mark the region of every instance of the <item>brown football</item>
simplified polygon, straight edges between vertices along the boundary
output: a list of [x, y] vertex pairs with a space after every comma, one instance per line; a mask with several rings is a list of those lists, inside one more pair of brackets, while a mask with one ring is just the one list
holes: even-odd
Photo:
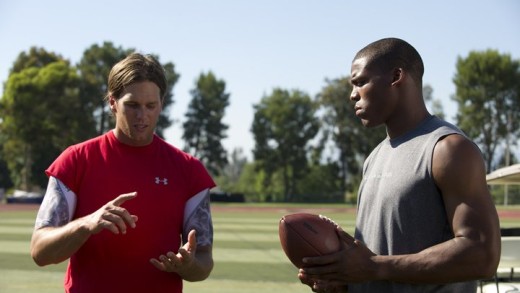
[[291, 262], [298, 268], [304, 267], [302, 260], [305, 257], [319, 256], [333, 253], [339, 251], [340, 247], [340, 241], [336, 231], [337, 224], [325, 216], [306, 213], [296, 213], [283, 216], [280, 220], [279, 225], [279, 235], [281, 245], [285, 253]]

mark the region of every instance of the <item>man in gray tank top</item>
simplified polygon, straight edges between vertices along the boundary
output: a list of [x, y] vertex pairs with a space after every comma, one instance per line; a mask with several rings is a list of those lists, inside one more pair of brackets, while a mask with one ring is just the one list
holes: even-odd
[[372, 43], [359, 51], [352, 62], [351, 81], [353, 88], [350, 99], [354, 102], [356, 114], [366, 128], [385, 124], [389, 136], [376, 147], [365, 161], [362, 180], [358, 197], [358, 214], [354, 239], [342, 231], [338, 231], [343, 243], [343, 249], [337, 253], [321, 257], [305, 258], [306, 268], [300, 269], [299, 278], [317, 292], [476, 292], [477, 280], [492, 277], [496, 271], [500, 255], [500, 233], [498, 216], [487, 187], [485, 178], [486, 170], [480, 151], [458, 128], [428, 113], [422, 95], [423, 62], [418, 52], [407, 42], [394, 38], [387, 38]]

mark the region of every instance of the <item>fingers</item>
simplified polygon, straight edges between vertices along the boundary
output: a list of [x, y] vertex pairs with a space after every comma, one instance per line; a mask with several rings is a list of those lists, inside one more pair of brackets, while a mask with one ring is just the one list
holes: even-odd
[[164, 255], [162, 255], [157, 259], [154, 258], [150, 259], [150, 263], [155, 267], [160, 270], [166, 272], [179, 272], [180, 265], [179, 264], [176, 260], [178, 260], [174, 257], [175, 258], [170, 258]]
[[135, 229], [138, 217], [129, 213], [126, 209], [120, 206], [121, 205], [128, 200], [135, 198], [137, 196], [137, 192], [133, 192], [120, 195], [89, 216], [89, 230], [94, 234], [98, 233], [105, 228], [115, 234], [126, 234], [128, 226]]
[[[109, 207], [110, 213], [104, 215], [104, 219], [109, 221], [115, 224], [117, 229], [123, 234], [126, 234], [127, 226], [128, 225], [133, 228], [137, 227], [136, 226], [137, 216], [131, 214], [124, 208], [120, 207], [123, 203], [127, 201], [136, 197], [138, 192], [130, 192], [132, 193], [121, 194], [111, 202], [114, 207]], [[114, 228], [110, 230], [114, 233]]]
[[337, 258], [335, 254], [328, 254], [330, 255], [326, 255], [314, 257], [304, 257], [302, 261], [307, 266], [320, 266], [328, 264], [335, 262]]
[[131, 214], [125, 209], [116, 207], [106, 210], [102, 215], [102, 223], [105, 227], [111, 231], [116, 234], [123, 233], [121, 234], [126, 234], [127, 230], [127, 225], [134, 229], [136, 226], [137, 216]]
[[154, 258], [150, 259], [150, 263], [158, 269], [162, 271], [169, 272], [174, 272], [179, 273], [185, 270], [191, 266], [192, 258], [191, 256], [185, 249], [181, 248], [178, 254], [170, 251], [164, 255], [160, 255], [157, 260]]
[[195, 230], [191, 230], [188, 235], [188, 242], [183, 245], [179, 250], [177, 256], [181, 261], [184, 264], [191, 263], [193, 259], [196, 252], [197, 247], [196, 238], [196, 234]]
[[112, 201], [112, 204], [115, 206], [120, 206], [125, 202], [128, 200], [135, 198], [137, 196], [137, 192], [133, 192], [129, 193], [123, 194], [120, 195]]
[[319, 280], [315, 281], [312, 287], [313, 291], [315, 292], [336, 293], [340, 293], [347, 292], [347, 285], [345, 282], [337, 281], [330, 281]]
[[196, 230], [191, 230], [188, 235], [188, 241], [179, 249], [177, 254], [170, 251], [165, 254], [167, 255], [161, 255], [156, 259], [150, 259], [151, 264], [155, 266], [159, 270], [167, 272], [174, 272], [179, 273], [189, 269], [194, 261], [195, 253], [197, 248], [196, 235]]

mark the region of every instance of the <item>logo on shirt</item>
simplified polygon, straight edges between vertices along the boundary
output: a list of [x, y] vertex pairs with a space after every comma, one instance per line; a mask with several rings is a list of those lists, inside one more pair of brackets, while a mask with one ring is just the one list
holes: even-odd
[[160, 184], [164, 185], [168, 185], [168, 179], [166, 178], [162, 178], [162, 179], [159, 177], [155, 177], [155, 184], [160, 185]]

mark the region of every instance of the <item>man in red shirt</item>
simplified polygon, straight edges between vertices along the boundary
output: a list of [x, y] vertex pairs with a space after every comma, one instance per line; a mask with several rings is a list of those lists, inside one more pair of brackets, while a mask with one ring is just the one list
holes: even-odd
[[153, 57], [132, 53], [113, 67], [108, 78], [108, 93], [106, 98], [116, 121], [114, 129], [102, 135], [67, 148], [45, 172], [49, 177], [48, 188], [38, 214], [31, 243], [31, 254], [35, 262], [41, 266], [69, 260], [65, 281], [65, 292], [182, 292], [182, 280], [199, 281], [207, 278], [213, 267], [212, 248], [213, 232], [209, 202], [209, 190], [216, 185], [200, 161], [168, 144], [154, 133], [166, 92], [166, 81], [163, 68]]

